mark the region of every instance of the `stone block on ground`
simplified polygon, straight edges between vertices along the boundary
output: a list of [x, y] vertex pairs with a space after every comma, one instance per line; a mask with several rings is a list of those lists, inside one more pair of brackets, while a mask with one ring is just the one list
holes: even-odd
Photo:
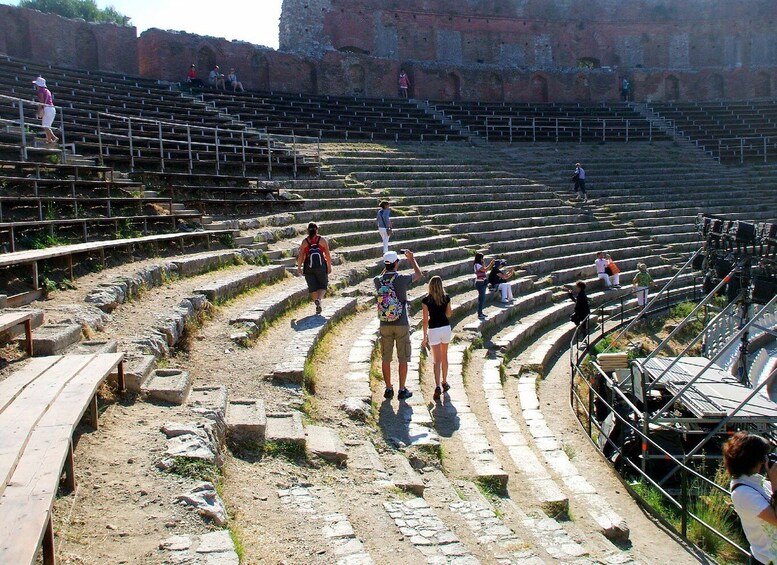
[[191, 409], [194, 412], [210, 419], [223, 422], [226, 411], [227, 403], [227, 389], [223, 386], [200, 386], [198, 387], [193, 387], [188, 395], [187, 404]]
[[360, 421], [365, 421], [371, 416], [371, 404], [369, 400], [364, 398], [347, 397], [341, 402], [340, 407], [350, 418]]
[[612, 541], [619, 542], [623, 542], [629, 539], [630, 531], [626, 521], [612, 509], [608, 503], [597, 494], [581, 494], [577, 498], [585, 504], [588, 512], [600, 528], [602, 534]]
[[[143, 384], [154, 368], [156, 363], [156, 356], [136, 353], [126, 353], [124, 360], [124, 370], [125, 386], [130, 392], [140, 393]], [[114, 384], [117, 378], [117, 373], [112, 373], [109, 377], [109, 383]]]
[[389, 455], [386, 461], [386, 467], [392, 481], [397, 488], [410, 492], [419, 496], [423, 496], [425, 485], [422, 479], [414, 470], [407, 459], [401, 454], [395, 453]]
[[232, 439], [243, 440], [251, 440], [262, 442], [265, 440], [265, 436], [267, 424], [267, 418], [264, 401], [260, 399], [237, 399], [229, 401], [227, 406], [226, 419], [227, 433]]
[[259, 267], [228, 277], [215, 281], [214, 282], [195, 289], [195, 293], [205, 295], [209, 301], [214, 302], [230, 298], [240, 293], [264, 283], [284, 277], [285, 270], [281, 265], [274, 266]]
[[189, 373], [178, 369], [158, 369], [153, 372], [141, 390], [150, 397], [159, 400], [180, 405], [185, 403], [191, 388], [191, 379]]
[[223, 502], [217, 493], [213, 484], [209, 482], [202, 482], [196, 486], [189, 492], [178, 496], [177, 500], [195, 508], [199, 514], [207, 518], [211, 519], [216, 526], [223, 526], [227, 520], [227, 513]]
[[348, 455], [346, 447], [340, 438], [337, 432], [333, 429], [321, 426], [305, 426], [306, 442], [306, 448], [309, 454], [316, 456], [325, 460], [339, 464], [343, 464], [348, 460]]
[[[54, 324], [41, 326], [32, 332], [34, 356], [46, 356], [58, 354], [62, 352], [68, 347], [78, 342], [81, 338], [82, 329], [80, 325], [74, 324]], [[19, 342], [24, 343], [24, 338]]]
[[267, 414], [267, 422], [265, 434], [265, 442], [289, 443], [299, 445], [304, 447], [306, 440], [305, 432], [299, 412], [289, 412], [287, 413], [279, 413]]
[[86, 355], [87, 354], [116, 353], [117, 349], [117, 341], [112, 339], [110, 340], [92, 340], [84, 341], [77, 345], [70, 353]]

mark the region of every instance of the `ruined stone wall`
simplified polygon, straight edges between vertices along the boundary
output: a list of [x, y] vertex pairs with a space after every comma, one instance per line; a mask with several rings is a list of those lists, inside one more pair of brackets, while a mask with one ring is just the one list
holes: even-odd
[[621, 77], [629, 77], [636, 100], [701, 100], [773, 97], [777, 90], [777, 3], [773, 0], [284, 0], [280, 26], [281, 47], [278, 51], [244, 42], [157, 29], [148, 30], [137, 39], [135, 29], [106, 24], [91, 24], [0, 4], [0, 52], [26, 59], [90, 69], [102, 69], [173, 81], [182, 81], [191, 62], [196, 64], [202, 79], [216, 63], [225, 74], [232, 65], [246, 88], [287, 92], [397, 98], [397, 78], [402, 67], [410, 74], [412, 96], [431, 100], [601, 102], [617, 100]]
[[0, 52], [16, 57], [46, 63], [92, 70], [103, 70], [138, 75], [136, 28], [109, 24], [96, 24], [78, 20], [67, 19], [56, 15], [4, 5], [0, 5]]

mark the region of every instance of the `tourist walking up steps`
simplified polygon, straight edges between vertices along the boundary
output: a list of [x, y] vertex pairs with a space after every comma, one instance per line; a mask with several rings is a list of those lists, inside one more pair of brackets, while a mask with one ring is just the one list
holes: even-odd
[[[586, 176], [586, 172], [582, 166], [579, 162], [575, 164], [575, 169], [574, 174], [572, 178], [574, 183], [575, 200], [579, 200], [581, 194], [584, 202], [587, 202], [586, 186], [585, 182]], [[578, 189], [581, 192], [578, 195]]]
[[383, 242], [383, 253], [386, 254], [389, 250], [389, 239], [392, 234], [392, 225], [390, 215], [390, 206], [389, 202], [384, 200], [380, 202], [376, 220], [377, 222], [378, 230]]
[[308, 226], [308, 235], [302, 242], [299, 249], [296, 262], [296, 275], [304, 274], [311, 300], [315, 303], [317, 315], [322, 313], [322, 302], [328, 287], [328, 277], [331, 272], [332, 264], [328, 242], [318, 234], [318, 226], [311, 222]]
[[638, 306], [642, 308], [648, 303], [648, 289], [651, 287], [655, 287], [656, 285], [652, 277], [649, 273], [645, 263], [637, 263], [638, 272], [633, 279], [632, 283], [635, 288]]
[[418, 265], [411, 250], [407, 249], [403, 252], [414, 271], [413, 274], [398, 274], [399, 257], [396, 252], [390, 251], [383, 256], [384, 268], [381, 274], [373, 279], [376, 290], [378, 316], [380, 323], [380, 340], [382, 363], [382, 372], [385, 385], [384, 398], [391, 400], [394, 395], [391, 373], [391, 365], [394, 346], [396, 345], [399, 368], [399, 390], [397, 396], [400, 401], [409, 398], [413, 395], [406, 387], [408, 365], [411, 355], [410, 328], [407, 307], [407, 290], [410, 284], [422, 278], [423, 274]]
[[435, 387], [433, 398], [436, 402], [440, 399], [442, 392], [447, 392], [451, 386], [447, 383], [448, 367], [448, 345], [452, 338], [452, 331], [449, 319], [452, 315], [451, 298], [445, 293], [442, 281], [439, 276], [433, 276], [430, 280], [428, 287], [428, 294], [422, 299], [423, 319], [423, 347], [431, 348], [434, 368]]
[[43, 77], [39, 76], [32, 82], [37, 93], [37, 97], [39, 104], [37, 107], [37, 117], [42, 120], [42, 125], [46, 138], [46, 142], [50, 144], [56, 143], [59, 139], [54, 134], [51, 128], [56, 115], [56, 111], [53, 101], [53, 97], [46, 85], [46, 81]]
[[491, 260], [488, 265], [484, 265], [484, 255], [481, 253], [476, 253], [473, 264], [473, 268], [475, 275], [475, 287], [478, 293], [478, 318], [481, 320], [485, 319], [484, 309], [486, 297], [486, 293], [488, 282], [487, 277], [488, 271], [495, 265], [495, 259]]

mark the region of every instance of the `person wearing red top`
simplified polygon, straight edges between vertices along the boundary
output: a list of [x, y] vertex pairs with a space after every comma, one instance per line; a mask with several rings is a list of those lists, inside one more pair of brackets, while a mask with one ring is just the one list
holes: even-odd
[[408, 89], [410, 85], [409, 78], [404, 70], [401, 70], [399, 77], [399, 85], [403, 98], [408, 98]]
[[195, 64], [191, 64], [189, 69], [187, 72], [187, 82], [194, 86], [201, 87], [203, 86], [202, 80], [197, 77], [197, 73]]

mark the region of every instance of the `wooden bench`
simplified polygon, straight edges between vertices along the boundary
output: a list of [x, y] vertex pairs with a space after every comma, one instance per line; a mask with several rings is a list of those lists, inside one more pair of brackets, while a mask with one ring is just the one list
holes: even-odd
[[52, 508], [64, 469], [66, 487], [75, 488], [73, 457], [73, 433], [88, 408], [91, 423], [96, 429], [98, 418], [96, 390], [112, 372], [117, 371], [119, 390], [124, 388], [123, 353], [53, 356], [33, 359], [23, 368], [0, 383], [0, 423], [3, 433], [0, 437], [0, 516], [0, 563], [17, 565], [34, 563], [39, 546], [43, 543], [43, 564], [50, 565], [56, 564], [54, 544]]
[[0, 334], [3, 332], [24, 323], [27, 349], [27, 353], [29, 357], [33, 357], [32, 324], [32, 312], [14, 312], [12, 313], [0, 313]]

